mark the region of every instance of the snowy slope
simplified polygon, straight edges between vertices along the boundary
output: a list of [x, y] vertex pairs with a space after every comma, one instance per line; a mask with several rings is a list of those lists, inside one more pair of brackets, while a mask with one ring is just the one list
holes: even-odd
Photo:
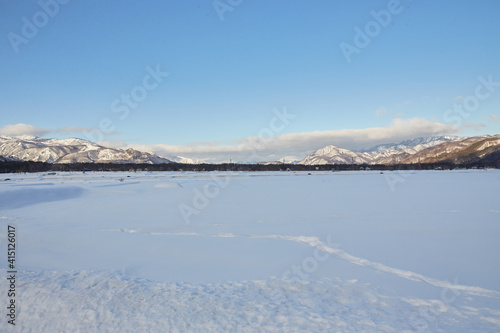
[[407, 140], [397, 144], [383, 144], [358, 152], [340, 148], [333, 146], [328, 146], [314, 152], [303, 159], [300, 164], [310, 165], [319, 164], [360, 164], [364, 163], [371, 164], [384, 164], [411, 163], [420, 152], [425, 153], [429, 156], [443, 154], [439, 148], [431, 149], [434, 147], [444, 147], [447, 145], [460, 145], [460, 142], [467, 142], [467, 140], [478, 140], [483, 137], [468, 138], [464, 138], [452, 136], [441, 136], [437, 137], [418, 138], [411, 140]]
[[203, 163], [203, 161], [186, 157], [181, 156], [177, 156], [169, 155], [168, 156], [164, 156], [168, 159], [173, 162], [185, 164], [198, 164]]
[[329, 145], [314, 152], [310, 155], [306, 156], [299, 164], [311, 165], [334, 164], [360, 164], [369, 163], [372, 158], [369, 153], [355, 152], [347, 149], [339, 148], [333, 145]]
[[408, 148], [419, 146], [427, 148], [440, 143], [444, 142], [455, 141], [460, 140], [465, 138], [454, 136], [439, 136], [435, 137], [421, 137], [409, 140], [406, 140], [399, 143], [381, 144], [365, 150], [361, 150], [364, 152], [382, 152], [390, 149], [398, 151], [403, 151]]
[[412, 140], [407, 140], [397, 144], [373, 147], [369, 152], [372, 158], [371, 163], [374, 164], [389, 164], [400, 163], [405, 159], [416, 154], [416, 153], [446, 142], [453, 142], [462, 140], [465, 138], [450, 136], [442, 136], [438, 137], [417, 138]]
[[443, 143], [422, 151], [403, 160], [404, 163], [429, 163], [445, 160], [460, 162], [460, 157], [464, 155], [472, 155], [479, 158], [489, 151], [500, 148], [500, 135], [488, 135], [484, 136], [480, 136], [467, 138], [458, 141]]
[[138, 151], [131, 149], [124, 150], [120, 149], [107, 148], [85, 140], [74, 138], [60, 140], [56, 139], [45, 139], [32, 136], [12, 137], [0, 136], [0, 155], [7, 159], [13, 160], [58, 163], [144, 163], [152, 164], [161, 163], [170, 163], [171, 161], [153, 154]]

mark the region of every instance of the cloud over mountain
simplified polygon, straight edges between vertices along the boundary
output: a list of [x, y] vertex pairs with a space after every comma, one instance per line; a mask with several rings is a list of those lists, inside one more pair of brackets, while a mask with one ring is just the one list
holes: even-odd
[[169, 145], [165, 144], [147, 145], [139, 145], [133, 144], [126, 146], [139, 150], [153, 152], [160, 155], [181, 155], [209, 162], [226, 162], [230, 160], [241, 162], [254, 162], [279, 160], [283, 158], [299, 160], [313, 151], [328, 145], [333, 145], [349, 149], [361, 149], [389, 142], [398, 142], [417, 137], [422, 137], [453, 134], [459, 131], [458, 127], [431, 121], [421, 118], [402, 119], [396, 118], [388, 126], [360, 129], [350, 129], [283, 134], [270, 139], [263, 138], [258, 136], [242, 138], [233, 144], [219, 145], [212, 142], [204, 144], [200, 143], [193, 145]]

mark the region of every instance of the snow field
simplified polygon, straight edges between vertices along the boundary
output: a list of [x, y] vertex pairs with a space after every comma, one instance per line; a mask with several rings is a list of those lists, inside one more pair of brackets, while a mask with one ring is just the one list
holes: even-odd
[[[279, 172], [245, 173], [222, 172], [204, 173], [75, 173], [2, 175], [0, 182], [0, 241], [5, 245], [7, 225], [15, 225], [18, 233], [18, 317], [15, 329], [4, 320], [0, 324], [0, 331], [43, 332], [129, 332], [138, 331], [161, 332], [255, 332], [259, 331], [358, 332], [487, 332], [500, 331], [500, 268], [496, 264], [500, 246], [497, 241], [500, 234], [500, 171], [477, 171], [377, 172]], [[7, 279], [0, 279], [0, 304], [6, 304]], [[6, 258], [0, 264], [0, 276], [7, 276]]]

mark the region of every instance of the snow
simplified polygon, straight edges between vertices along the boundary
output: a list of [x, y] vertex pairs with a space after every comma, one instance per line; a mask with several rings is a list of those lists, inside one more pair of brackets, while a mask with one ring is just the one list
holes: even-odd
[[323, 148], [317, 150], [311, 154], [305, 157], [299, 164], [311, 165], [330, 164], [346, 164], [357, 163], [359, 164], [368, 163], [371, 161], [371, 157], [369, 153], [357, 152], [352, 151], [347, 149], [340, 148], [330, 145]]
[[374, 164], [392, 164], [400, 162], [409, 156], [431, 147], [438, 145], [445, 142], [456, 141], [460, 141], [467, 138], [447, 136], [441, 136], [437, 137], [422, 137], [404, 141], [398, 144], [382, 144], [368, 149], [357, 151], [353, 151], [341, 148], [331, 145], [317, 150], [303, 159], [299, 164], [311, 165], [322, 164], [349, 164], [354, 163], [361, 164], [365, 163]]
[[475, 150], [479, 151], [483, 150], [492, 146], [500, 145], [500, 138], [496, 139], [495, 141], [495, 139], [487, 141], [482, 145]]
[[130, 149], [125, 150], [109, 148], [106, 148], [86, 140], [76, 138], [62, 139], [45, 139], [32, 136], [12, 137], [6, 137], [4, 136], [0, 138], [0, 155], [5, 158], [22, 160], [43, 162], [72, 163], [79, 162], [83, 163], [102, 162], [129, 163], [169, 163], [170, 161], [153, 154], [144, 153]]
[[[247, 172], [137, 172], [2, 174], [0, 178], [0, 242], [6, 247], [7, 225], [15, 225], [17, 232], [17, 327], [8, 324], [4, 314], [0, 324], [0, 332], [43, 332], [289, 332], [486, 332], [500, 331], [500, 268], [498, 264], [500, 225], [500, 170], [460, 171], [355, 172]], [[7, 257], [0, 260], [0, 306], [7, 306]]]

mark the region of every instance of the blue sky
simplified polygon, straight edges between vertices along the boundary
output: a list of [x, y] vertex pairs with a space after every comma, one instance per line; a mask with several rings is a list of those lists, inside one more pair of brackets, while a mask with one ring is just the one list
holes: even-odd
[[[420, 0], [363, 1], [299, 0], [134, 1], [60, 0], [22, 1], [0, 0], [0, 90], [0, 134], [9, 135], [33, 134], [45, 137], [92, 139], [113, 147], [132, 147], [165, 155], [181, 155], [213, 162], [229, 160], [246, 161], [301, 158], [328, 143], [354, 149], [421, 136], [445, 134], [467, 136], [500, 133], [500, 52], [499, 1], [442, 1]], [[343, 45], [358, 49], [346, 57]], [[151, 76], [150, 71], [163, 73], [157, 81]], [[276, 118], [278, 114], [290, 114], [284, 121]]]

